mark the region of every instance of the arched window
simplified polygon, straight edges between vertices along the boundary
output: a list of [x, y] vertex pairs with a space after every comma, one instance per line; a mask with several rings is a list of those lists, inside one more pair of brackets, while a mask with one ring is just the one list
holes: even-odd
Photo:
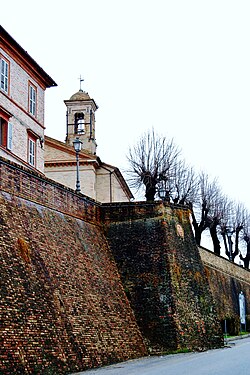
[[75, 134], [84, 134], [85, 132], [84, 118], [84, 114], [82, 113], [76, 113], [75, 116]]

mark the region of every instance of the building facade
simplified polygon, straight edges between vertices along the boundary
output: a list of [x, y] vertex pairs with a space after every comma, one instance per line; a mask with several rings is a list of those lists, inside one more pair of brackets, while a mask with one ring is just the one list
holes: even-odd
[[43, 173], [44, 170], [44, 96], [46, 88], [56, 86], [55, 82], [10, 35], [0, 25], [0, 63], [1, 71], [0, 94], [0, 156], [32, 169], [36, 169]]

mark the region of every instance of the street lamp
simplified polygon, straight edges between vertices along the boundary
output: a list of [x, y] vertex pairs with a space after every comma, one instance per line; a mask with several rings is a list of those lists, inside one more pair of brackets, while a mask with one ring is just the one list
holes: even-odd
[[166, 179], [165, 179], [161, 181], [158, 186], [158, 195], [161, 200], [166, 202], [170, 202], [170, 191], [168, 190], [167, 183]]
[[81, 192], [80, 186], [79, 169], [79, 153], [81, 150], [82, 145], [82, 141], [77, 137], [73, 142], [74, 149], [76, 153], [76, 170], [77, 174], [76, 179], [76, 192], [79, 193]]
[[158, 194], [161, 200], [167, 202], [171, 201], [170, 200], [169, 193], [169, 191], [161, 188], [159, 189], [158, 190]]

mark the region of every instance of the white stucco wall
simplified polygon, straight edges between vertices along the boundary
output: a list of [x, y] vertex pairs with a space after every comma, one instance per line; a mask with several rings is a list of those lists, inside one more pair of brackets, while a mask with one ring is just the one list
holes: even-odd
[[[46, 177], [54, 180], [74, 190], [76, 189], [76, 166], [72, 165], [67, 166], [63, 166], [51, 167], [45, 168], [45, 173]], [[79, 171], [80, 177], [80, 181], [81, 193], [82, 193], [89, 197], [96, 200], [95, 174], [95, 170], [92, 166], [84, 165], [80, 165]]]
[[113, 171], [111, 169], [111, 173], [105, 169], [101, 168], [97, 170], [96, 181], [96, 185], [97, 199], [98, 201], [107, 203], [110, 202], [124, 202], [129, 201], [129, 200], [122, 188], [120, 183]]

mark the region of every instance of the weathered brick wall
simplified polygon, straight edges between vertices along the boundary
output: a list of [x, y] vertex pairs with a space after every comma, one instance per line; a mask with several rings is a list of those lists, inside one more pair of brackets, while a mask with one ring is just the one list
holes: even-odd
[[250, 308], [249, 304], [250, 298], [250, 271], [243, 268], [238, 265], [203, 248], [199, 248], [200, 253], [206, 272], [209, 283], [216, 305], [219, 319], [222, 320], [226, 318], [232, 318], [239, 317], [239, 305], [238, 296], [242, 290], [246, 298], [246, 310], [249, 320], [250, 318]]
[[2, 160], [0, 164], [0, 276], [1, 287], [0, 302], [0, 374], [43, 374], [48, 373], [63, 374], [145, 355], [146, 351], [144, 343], [133, 313], [127, 299], [114, 261], [98, 219], [98, 206], [83, 196], [78, 196], [71, 191], [49, 181], [38, 175], [32, 174]]
[[180, 348], [203, 349], [223, 345], [219, 319], [236, 314], [237, 307], [236, 296], [242, 289], [249, 302], [249, 272], [207, 252], [199, 252], [195, 244], [189, 218], [190, 212], [185, 208], [165, 205], [160, 202], [142, 203], [100, 204], [37, 173], [28, 170], [0, 158], [0, 271], [1, 279], [0, 318], [0, 354], [1, 374], [42, 374], [47, 372], [62, 374], [144, 355], [149, 351], [167, 351]]
[[103, 220], [107, 225], [107, 236], [121, 275], [126, 292], [133, 308], [140, 328], [152, 351], [166, 351], [179, 348], [200, 349], [219, 346], [223, 343], [220, 326], [216, 316], [215, 307], [197, 247], [194, 241], [189, 219], [189, 211], [182, 208], [165, 206], [161, 203], [151, 204], [136, 204], [103, 205]]
[[51, 180], [40, 174], [21, 167], [2, 158], [0, 158], [0, 190], [7, 192], [13, 195], [18, 196], [61, 212], [89, 222], [96, 222], [99, 220], [100, 212], [99, 206], [95, 201], [88, 198], [83, 195], [75, 194], [73, 190]]

